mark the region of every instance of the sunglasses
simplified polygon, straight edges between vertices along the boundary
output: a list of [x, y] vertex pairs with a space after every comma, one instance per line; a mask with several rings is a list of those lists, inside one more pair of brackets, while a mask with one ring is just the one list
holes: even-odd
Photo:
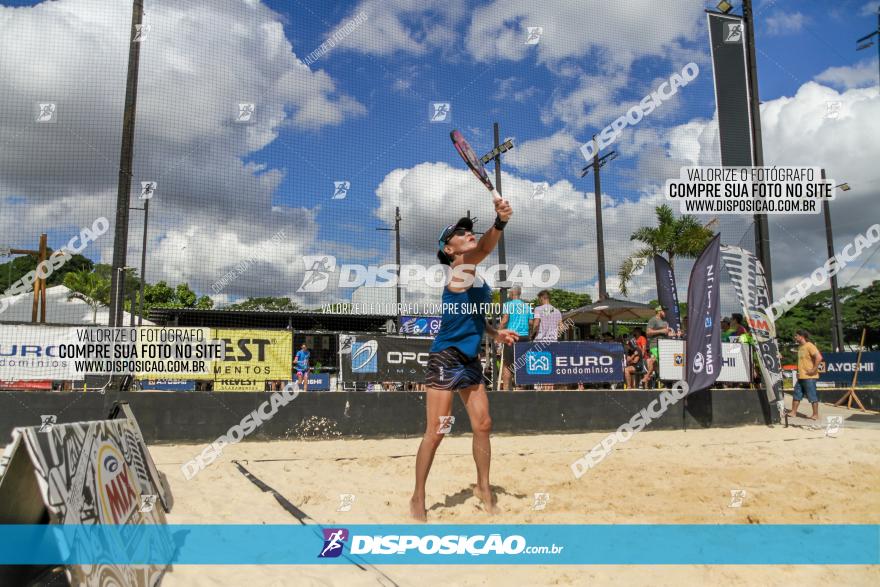
[[472, 234], [472, 231], [462, 228], [457, 228], [453, 226], [449, 226], [443, 233], [439, 242], [443, 245], [447, 244], [450, 239], [455, 236], [463, 236], [468, 234]]

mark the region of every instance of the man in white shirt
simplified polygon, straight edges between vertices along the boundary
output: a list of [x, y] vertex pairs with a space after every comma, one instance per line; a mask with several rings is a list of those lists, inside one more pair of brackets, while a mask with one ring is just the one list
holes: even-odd
[[[559, 328], [562, 318], [560, 311], [550, 304], [550, 295], [548, 290], [542, 290], [538, 295], [539, 306], [534, 309], [534, 316], [537, 323], [535, 341], [556, 342], [559, 337]], [[536, 385], [536, 389], [543, 390], [553, 390], [555, 385], [549, 384]]]
[[550, 304], [550, 294], [546, 289], [538, 293], [539, 306], [535, 308], [534, 315], [537, 322], [537, 334], [535, 338], [536, 341], [557, 341], [559, 336], [559, 325], [562, 320], [562, 316], [559, 310]]

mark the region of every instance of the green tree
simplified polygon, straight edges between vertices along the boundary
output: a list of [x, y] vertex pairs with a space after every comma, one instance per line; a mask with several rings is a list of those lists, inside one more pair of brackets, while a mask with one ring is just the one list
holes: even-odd
[[880, 280], [876, 280], [858, 292], [841, 301], [844, 327], [844, 337], [847, 343], [856, 345], [860, 342], [862, 329], [866, 330], [865, 345], [872, 349], [880, 345]]
[[198, 309], [210, 309], [213, 307], [214, 303], [213, 299], [208, 296], [202, 296], [198, 298], [195, 307]]
[[154, 284], [147, 284], [144, 291], [145, 310], [157, 307], [165, 307], [188, 308], [209, 309], [213, 307], [213, 300], [207, 296], [198, 297], [188, 284], [182, 282], [172, 289], [164, 280]]
[[[5, 291], [29, 272], [36, 269], [38, 263], [36, 255], [24, 255], [15, 257], [6, 263], [0, 263], [0, 293]], [[94, 265], [90, 259], [80, 254], [74, 254], [60, 267], [52, 272], [47, 279], [47, 288], [63, 284], [65, 276], [69, 273], [92, 270]], [[49, 255], [53, 252], [50, 248]]]
[[[139, 291], [141, 281], [135, 270], [129, 270], [124, 272], [124, 296], [125, 300], [130, 299], [131, 293], [133, 291]], [[94, 272], [102, 278], [112, 283], [112, 267], [108, 264], [98, 264], [94, 266]]]
[[244, 301], [228, 306], [227, 309], [244, 310], [275, 311], [286, 311], [291, 312], [303, 310], [300, 306], [287, 297], [252, 297]]
[[[780, 349], [786, 362], [796, 362], [797, 347], [793, 340], [795, 332], [801, 328], [810, 332], [812, 339], [821, 351], [832, 351], [832, 340], [831, 336], [832, 322], [831, 295], [830, 289], [810, 293], [796, 305], [786, 311], [776, 322], [776, 332]], [[839, 289], [841, 304], [845, 309], [849, 305], [851, 299], [858, 296], [858, 289], [851, 286]]]
[[144, 296], [146, 306], [151, 308], [161, 306], [174, 306], [176, 303], [175, 290], [168, 286], [164, 280], [154, 284], [146, 284]]
[[97, 310], [101, 307], [108, 305], [109, 301], [110, 287], [110, 281], [98, 273], [90, 271], [79, 271], [65, 274], [64, 284], [70, 291], [68, 295], [68, 299], [79, 299], [87, 303], [93, 309], [93, 323], [97, 324]]
[[657, 226], [651, 227], [642, 227], [633, 232], [630, 241], [638, 241], [644, 245], [624, 260], [618, 272], [620, 293], [627, 297], [629, 284], [637, 270], [643, 267], [642, 263], [650, 262], [655, 254], [664, 254], [673, 270], [676, 257], [695, 258], [704, 250], [714, 235], [713, 231], [700, 223], [695, 217], [686, 215], [676, 218], [670, 206], [664, 204], [656, 208]]
[[188, 284], [183, 283], [176, 285], [175, 292], [175, 298], [178, 304], [183, 307], [192, 307], [196, 306], [197, 296], [191, 289]]

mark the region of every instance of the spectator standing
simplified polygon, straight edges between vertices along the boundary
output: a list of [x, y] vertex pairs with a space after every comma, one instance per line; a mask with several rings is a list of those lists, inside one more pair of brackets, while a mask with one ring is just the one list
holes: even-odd
[[562, 317], [561, 312], [550, 303], [550, 296], [549, 291], [543, 289], [538, 295], [539, 306], [534, 311], [534, 315], [537, 333], [535, 339], [538, 341], [558, 341], [559, 333], [559, 326], [562, 321]]
[[[519, 341], [528, 341], [535, 325], [535, 319], [531, 304], [527, 304], [520, 299], [522, 294], [521, 287], [515, 286], [509, 290], [510, 300], [504, 304], [502, 310], [501, 329], [511, 330], [517, 334]], [[512, 390], [511, 381], [514, 370], [514, 345], [504, 345], [503, 352], [503, 368], [502, 379], [503, 389]]]
[[658, 340], [662, 336], [672, 336], [673, 332], [665, 318], [665, 310], [663, 306], [658, 304], [655, 308], [655, 316], [650, 319], [647, 324], [647, 335], [649, 347], [649, 354], [646, 358], [647, 366], [647, 371], [642, 380], [642, 385], [648, 385], [653, 374], [657, 369], [659, 358]]
[[797, 380], [793, 392], [793, 400], [790, 415], [798, 416], [798, 407], [805, 394], [812, 406], [812, 420], [818, 420], [818, 397], [816, 385], [819, 377], [818, 367], [823, 358], [815, 344], [811, 341], [809, 331], [797, 330], [794, 338], [798, 345], [797, 372]]
[[[559, 337], [559, 330], [562, 319], [561, 312], [550, 303], [550, 294], [548, 290], [542, 290], [538, 295], [537, 299], [540, 305], [534, 310], [536, 335], [534, 340], [546, 342], [557, 342]], [[536, 386], [536, 389], [543, 390], [550, 390], [554, 389], [554, 384], [541, 384]]]
[[303, 343], [300, 350], [296, 353], [295, 359], [296, 377], [298, 385], [302, 387], [303, 391], [307, 391], [309, 374], [311, 369], [310, 360], [310, 356], [311, 354], [306, 344]]

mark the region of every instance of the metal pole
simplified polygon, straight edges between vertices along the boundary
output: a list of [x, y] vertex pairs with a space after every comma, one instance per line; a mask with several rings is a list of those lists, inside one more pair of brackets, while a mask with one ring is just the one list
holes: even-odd
[[[506, 253], [504, 232], [502, 232], [498, 242], [498, 251], [499, 261], [501, 268], [499, 275], [501, 282], [505, 284], [500, 290], [500, 299], [502, 305], [507, 301], [507, 295], [508, 289], [506, 286], [507, 277], [506, 264]], [[501, 188], [501, 155], [499, 152], [495, 158], [495, 187], [498, 192], [503, 195]], [[494, 148], [498, 149], [500, 145], [499, 132], [499, 123], [493, 123], [494, 137]]]
[[[750, 106], [752, 115], [752, 141], [755, 158], [754, 165], [759, 167], [764, 165], [760, 113], [760, 102], [759, 98], [754, 31], [754, 16], [751, 0], [743, 0], [743, 16], [746, 26], [746, 49], [748, 60], [748, 81], [751, 98]], [[773, 301], [773, 286], [770, 251], [769, 230], [767, 214], [754, 214], [755, 228], [756, 254], [764, 268], [770, 301]]]
[[[138, 317], [138, 326], [143, 326], [144, 308], [145, 280], [146, 253], [147, 247], [148, 215], [150, 199], [146, 199], [144, 205], [144, 222], [142, 246], [141, 273], [141, 279], [139, 297], [140, 295]], [[132, 314], [134, 311], [134, 306], [132, 306]]]
[[[399, 273], [400, 270], [401, 263], [400, 250], [400, 224], [401, 218], [398, 206], [395, 209], [395, 226], [396, 248], [396, 262]], [[400, 279], [397, 280], [396, 294], [398, 323], [398, 332], [400, 325], [401, 292]]]
[[130, 316], [130, 326], [133, 327], [135, 326], [135, 318], [136, 298], [137, 292], [134, 290], [132, 290], [130, 298], [130, 309], [131, 307]]
[[[115, 294], [116, 303], [120, 304], [124, 298], [124, 268], [120, 268], [113, 272], [116, 277], [116, 288], [111, 292]], [[124, 326], [122, 319], [122, 313], [121, 308], [113, 307], [112, 302], [108, 312], [114, 313], [114, 308], [117, 313], [116, 315], [119, 321], [117, 324], [112, 323], [112, 318], [108, 318], [108, 326]]]
[[121, 289], [116, 281], [124, 278], [120, 269], [126, 265], [126, 258], [129, 221], [130, 192], [131, 188], [135, 122], [140, 42], [134, 41], [139, 26], [143, 20], [143, 0], [133, 0], [132, 11], [132, 18], [129, 36], [129, 54], [121, 147], [116, 210], [114, 245], [111, 276], [111, 297], [109, 309], [109, 326], [122, 326], [122, 319], [118, 309], [121, 307], [119, 295]]
[[[836, 274], [831, 276], [832, 316], [832, 345], [837, 352], [842, 352], [844, 343], [842, 324], [842, 317], [840, 305], [837, 277]], [[829, 203], [827, 199], [822, 200], [826, 240], [828, 259], [834, 258], [834, 246]], [[821, 174], [823, 181], [826, 177], [826, 171], [823, 167]]]
[[[596, 215], [597, 247], [598, 263], [599, 299], [604, 301], [607, 297], [605, 266], [604, 243], [602, 211], [599, 153], [597, 148], [593, 158], [594, 184]], [[592, 139], [595, 141], [595, 134]]]

